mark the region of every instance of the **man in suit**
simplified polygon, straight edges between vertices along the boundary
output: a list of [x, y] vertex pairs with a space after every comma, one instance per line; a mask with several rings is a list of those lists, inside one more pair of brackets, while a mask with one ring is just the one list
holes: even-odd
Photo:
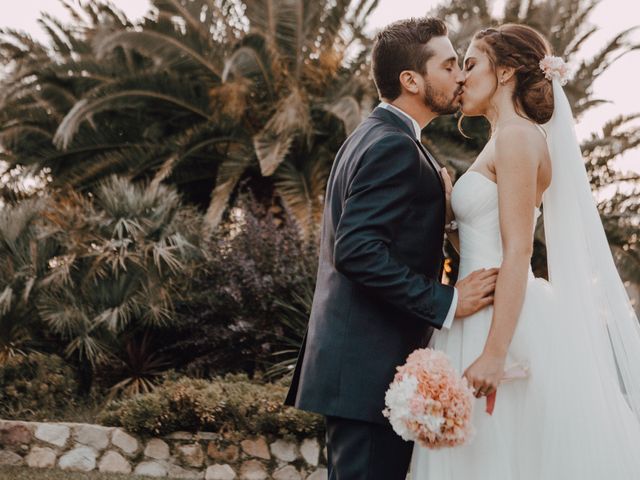
[[451, 193], [451, 181], [420, 141], [421, 129], [439, 115], [455, 113], [459, 107], [459, 94], [464, 78], [443, 22], [433, 18], [403, 20], [390, 25], [377, 35], [372, 54], [373, 75], [382, 103], [353, 132], [338, 151], [328, 182], [323, 218], [318, 275], [309, 324], [285, 404], [322, 414], [326, 417], [329, 480], [404, 480], [414, 445], [399, 438], [382, 414], [385, 393], [398, 367], [414, 349], [425, 347], [434, 328], [449, 328], [455, 318], [463, 318], [492, 303], [497, 270], [478, 271], [459, 281], [455, 288], [441, 283], [445, 225], [452, 215], [447, 202]]

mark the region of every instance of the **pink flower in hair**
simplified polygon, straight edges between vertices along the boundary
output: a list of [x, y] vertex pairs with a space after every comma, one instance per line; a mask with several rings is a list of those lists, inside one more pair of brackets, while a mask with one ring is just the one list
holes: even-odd
[[556, 56], [546, 55], [539, 63], [541, 69], [544, 73], [546, 78], [549, 80], [557, 79], [563, 87], [568, 82], [569, 76], [569, 70], [568, 66], [562, 58]]

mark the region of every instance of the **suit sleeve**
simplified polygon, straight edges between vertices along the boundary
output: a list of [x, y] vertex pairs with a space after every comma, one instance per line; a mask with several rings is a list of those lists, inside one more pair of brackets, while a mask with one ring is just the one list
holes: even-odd
[[409, 137], [396, 135], [382, 138], [365, 153], [347, 190], [342, 213], [336, 231], [334, 254], [335, 268], [353, 282], [369, 290], [371, 294], [393, 305], [412, 319], [426, 323], [439, 329], [443, 326], [453, 299], [453, 287], [447, 286], [415, 272], [392, 256], [390, 246], [395, 237], [402, 234], [399, 229], [409, 211], [412, 199], [420, 185], [420, 158], [417, 148]]

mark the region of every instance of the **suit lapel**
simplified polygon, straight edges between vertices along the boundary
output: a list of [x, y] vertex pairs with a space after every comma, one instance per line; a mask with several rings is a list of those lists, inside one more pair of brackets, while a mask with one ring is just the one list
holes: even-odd
[[372, 117], [382, 121], [393, 125], [405, 132], [406, 134], [415, 139], [415, 133], [412, 125], [409, 121], [402, 118], [399, 115], [384, 108], [376, 107], [370, 115]]
[[440, 172], [440, 168], [441, 168], [435, 159], [419, 140], [415, 140], [418, 146], [427, 159], [429, 163], [440, 180], [440, 184], [444, 193], [444, 183]]
[[440, 167], [436, 160], [431, 155], [421, 142], [415, 138], [415, 133], [412, 124], [407, 120], [401, 117], [395, 113], [383, 108], [376, 107], [370, 115], [372, 117], [392, 124], [398, 127], [410, 136], [414, 140], [433, 169], [439, 180], [444, 195], [444, 185], [442, 177], [440, 173]]

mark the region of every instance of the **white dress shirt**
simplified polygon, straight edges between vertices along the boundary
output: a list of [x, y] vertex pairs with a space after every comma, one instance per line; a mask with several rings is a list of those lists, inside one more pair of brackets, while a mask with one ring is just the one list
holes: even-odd
[[[420, 142], [421, 140], [421, 128], [418, 122], [412, 117], [399, 108], [386, 102], [380, 102], [379, 107], [390, 111], [399, 116], [410, 120], [413, 126], [416, 140]], [[453, 323], [457, 306], [458, 292], [454, 286], [454, 291], [451, 305], [442, 327], [446, 329], [450, 329]]]

